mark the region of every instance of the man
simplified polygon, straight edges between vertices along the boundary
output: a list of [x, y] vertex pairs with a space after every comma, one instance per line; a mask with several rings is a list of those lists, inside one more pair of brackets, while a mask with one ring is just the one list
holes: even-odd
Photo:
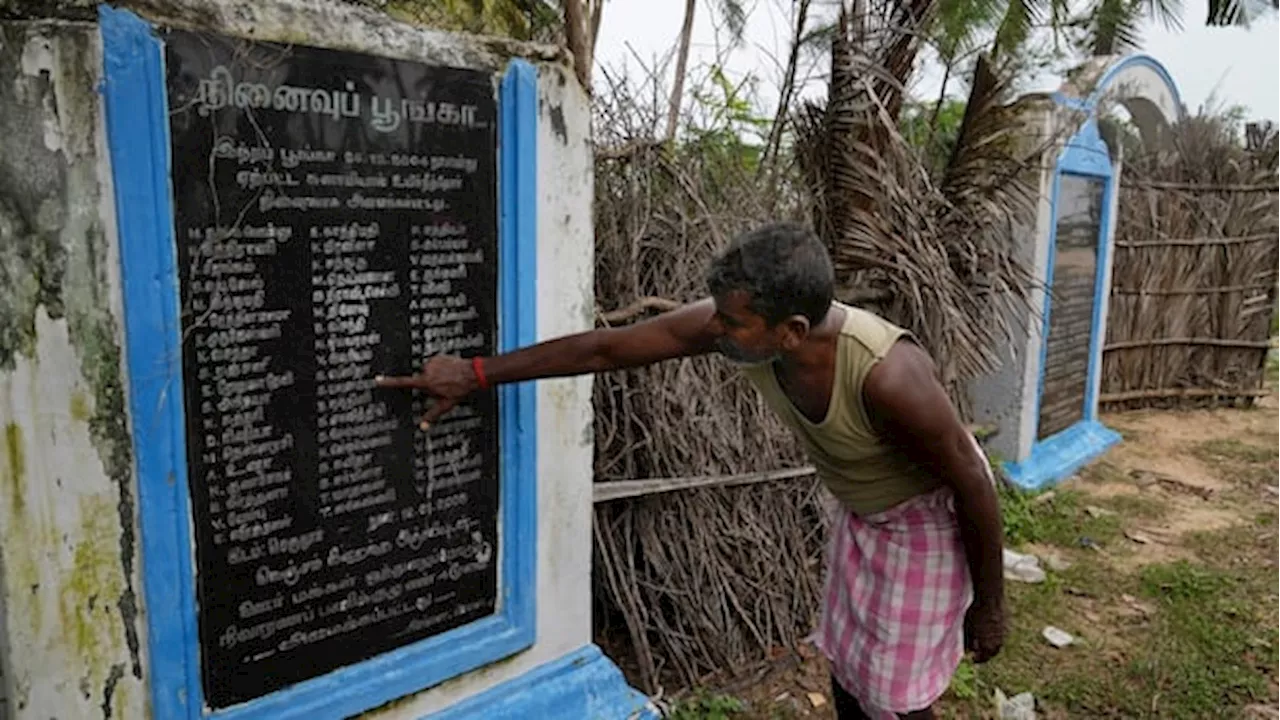
[[498, 384], [629, 368], [717, 351], [738, 365], [774, 411], [793, 429], [841, 509], [832, 525], [825, 595], [817, 640], [830, 662], [838, 718], [932, 718], [932, 704], [945, 691], [967, 645], [981, 663], [998, 653], [1004, 637], [1001, 519], [987, 460], [949, 402], [930, 358], [907, 332], [867, 312], [834, 302], [833, 270], [824, 247], [809, 230], [779, 222], [743, 234], [712, 264], [707, 278], [711, 297], [628, 327], [589, 331], [489, 358], [432, 357], [415, 377], [378, 377], [380, 387], [422, 390], [437, 399], [422, 421], [423, 429], [473, 392]]

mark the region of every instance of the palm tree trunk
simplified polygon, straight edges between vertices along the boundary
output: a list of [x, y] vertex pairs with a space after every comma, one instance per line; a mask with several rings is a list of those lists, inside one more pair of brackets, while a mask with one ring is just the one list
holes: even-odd
[[590, 14], [591, 18], [590, 51], [592, 58], [594, 58], [594, 53], [601, 25], [602, 15], [604, 0], [593, 0]]
[[593, 60], [591, 43], [587, 31], [587, 19], [583, 4], [584, 0], [564, 0], [563, 10], [564, 14], [566, 44], [574, 59], [575, 73], [582, 88], [589, 96], [591, 93], [591, 73]]
[[669, 143], [674, 140], [678, 124], [691, 41], [694, 17], [696, 10], [696, 0], [686, 0], [684, 20], [682, 26], [673, 86], [669, 105], [665, 138]]

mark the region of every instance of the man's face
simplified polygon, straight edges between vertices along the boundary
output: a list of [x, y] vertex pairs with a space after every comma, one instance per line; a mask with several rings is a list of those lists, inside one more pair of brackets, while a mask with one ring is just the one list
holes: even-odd
[[715, 298], [716, 312], [714, 319], [718, 329], [717, 348], [720, 353], [735, 363], [750, 365], [763, 364], [775, 360], [785, 349], [779, 332], [781, 325], [770, 329], [764, 318], [749, 309], [750, 296], [744, 291], [734, 290]]

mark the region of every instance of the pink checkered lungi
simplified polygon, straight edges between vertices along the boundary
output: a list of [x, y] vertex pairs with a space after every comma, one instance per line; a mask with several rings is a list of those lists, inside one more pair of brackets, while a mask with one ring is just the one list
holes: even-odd
[[920, 710], [933, 704], [946, 690], [963, 654], [963, 620], [973, 594], [950, 488], [944, 488], [904, 502], [884, 512], [862, 517], [841, 508], [833, 518], [828, 555], [826, 588], [816, 645], [830, 659], [833, 676], [873, 719]]

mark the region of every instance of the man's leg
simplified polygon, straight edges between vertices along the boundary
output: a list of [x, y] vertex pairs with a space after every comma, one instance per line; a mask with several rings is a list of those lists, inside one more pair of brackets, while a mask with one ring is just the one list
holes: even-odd
[[844, 689], [833, 675], [831, 681], [834, 707], [836, 720], [870, 720], [869, 716], [865, 713], [856, 699]]
[[[833, 675], [831, 681], [834, 707], [836, 720], [870, 720], [869, 716], [864, 711], [857, 700], [842, 687]], [[934, 720], [935, 715], [931, 707], [905, 714], [900, 714], [897, 716], [903, 720]]]

